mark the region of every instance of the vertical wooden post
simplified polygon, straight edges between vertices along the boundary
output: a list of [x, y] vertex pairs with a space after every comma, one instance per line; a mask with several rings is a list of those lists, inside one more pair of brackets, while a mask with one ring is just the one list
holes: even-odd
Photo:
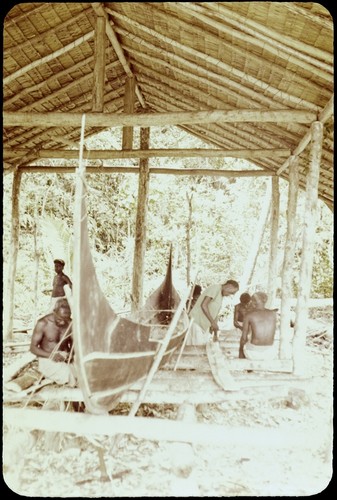
[[316, 121], [312, 123], [311, 130], [311, 150], [310, 159], [306, 182], [306, 198], [303, 229], [301, 264], [299, 283], [299, 291], [297, 300], [295, 326], [293, 346], [294, 373], [300, 375], [304, 372], [304, 367], [306, 335], [308, 312], [308, 301], [310, 297], [314, 251], [314, 246], [316, 227], [319, 174], [322, 150], [323, 126], [321, 122]]
[[95, 41], [95, 60], [93, 88], [92, 112], [103, 112], [104, 102], [105, 74], [105, 48], [106, 36], [105, 30], [106, 22], [105, 17], [97, 16], [96, 20]]
[[8, 277], [7, 284], [7, 288], [4, 292], [4, 334], [3, 336], [4, 340], [11, 339], [13, 338], [13, 326], [14, 304], [14, 295], [17, 260], [19, 245], [20, 218], [19, 215], [19, 199], [22, 174], [20, 169], [16, 169], [13, 174], [12, 195], [12, 214], [11, 237], [11, 248], [12, 250], [9, 255]]
[[[135, 77], [127, 77], [125, 85], [124, 106], [124, 113], [134, 113], [135, 97]], [[123, 127], [122, 149], [132, 149], [133, 145], [133, 127]]]
[[271, 216], [271, 231], [270, 254], [268, 278], [268, 300], [267, 307], [274, 308], [274, 304], [276, 296], [277, 285], [278, 269], [278, 238], [279, 216], [280, 209], [279, 204], [280, 200], [279, 187], [279, 178], [280, 177], [276, 176], [272, 178], [272, 193]]
[[296, 215], [299, 183], [298, 160], [298, 156], [291, 156], [289, 160], [289, 180], [288, 193], [287, 216], [287, 229], [284, 256], [282, 271], [281, 303], [280, 320], [280, 352], [279, 354], [281, 359], [292, 359], [292, 344], [290, 324], [291, 316], [291, 298], [293, 294], [292, 284], [293, 278], [293, 264], [295, 253], [297, 235], [296, 232]]
[[[143, 302], [143, 286], [144, 264], [146, 244], [146, 228], [148, 204], [149, 186], [149, 181], [150, 177], [149, 170], [149, 158], [144, 159], [140, 159], [137, 208], [135, 234], [135, 241], [133, 267], [132, 298], [131, 311], [133, 312], [137, 311]], [[140, 128], [140, 149], [149, 149], [150, 133], [150, 128]]]
[[187, 285], [189, 285], [191, 281], [191, 238], [192, 218], [192, 214], [193, 208], [192, 203], [193, 193], [189, 196], [187, 192], [186, 195], [188, 206], [188, 219], [186, 225], [186, 269]]

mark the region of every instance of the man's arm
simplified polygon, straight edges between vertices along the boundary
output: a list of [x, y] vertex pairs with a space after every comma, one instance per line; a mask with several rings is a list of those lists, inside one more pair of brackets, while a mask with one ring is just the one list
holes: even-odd
[[34, 328], [31, 340], [30, 351], [34, 354], [40, 357], [48, 358], [50, 353], [49, 353], [40, 347], [40, 345], [43, 339], [44, 333], [44, 329], [45, 325], [43, 320], [39, 320]]
[[240, 339], [239, 358], [245, 358], [245, 356], [243, 351], [243, 347], [246, 343], [248, 339], [248, 336], [250, 324], [249, 314], [246, 314], [244, 318], [242, 329], [242, 334]]
[[242, 331], [242, 323], [238, 321], [239, 311], [239, 305], [235, 305], [234, 310], [234, 318], [233, 323], [235, 327], [241, 329]]
[[65, 283], [66, 284], [68, 284], [71, 289], [72, 287], [72, 283], [70, 279], [67, 275], [64, 275]]
[[203, 300], [201, 304], [201, 308], [207, 318], [210, 322], [211, 323], [210, 327], [211, 331], [215, 333], [215, 338], [217, 338], [217, 333], [219, 329], [216, 319], [211, 316], [208, 306], [211, 301], [213, 300], [212, 297], [206, 296]]

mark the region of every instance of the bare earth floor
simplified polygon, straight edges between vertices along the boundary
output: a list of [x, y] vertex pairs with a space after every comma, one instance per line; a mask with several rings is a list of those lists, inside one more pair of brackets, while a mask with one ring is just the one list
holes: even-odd
[[[308, 345], [306, 354], [308, 375], [315, 377], [305, 386], [305, 398], [294, 399], [275, 397], [269, 400], [231, 401], [216, 405], [204, 405], [197, 407], [198, 422], [250, 427], [253, 434], [256, 428], [274, 428], [284, 432], [297, 430], [308, 435], [303, 448], [290, 445], [278, 449], [266, 442], [248, 446], [241, 442], [237, 446], [195, 445], [191, 446], [181, 443], [155, 442], [124, 436], [113, 451], [113, 438], [97, 437], [97, 441], [65, 434], [19, 431], [15, 429], [4, 429], [4, 478], [10, 489], [24, 496], [41, 497], [107, 497], [224, 496], [304, 496], [313, 495], [325, 490], [329, 484], [332, 473], [332, 411], [333, 405], [332, 348], [321, 345]], [[142, 405], [139, 413], [145, 416], [176, 419], [177, 408], [172, 405]], [[99, 443], [103, 448], [107, 477], [103, 481], [97, 449]], [[125, 404], [118, 407], [119, 414], [127, 413], [128, 408]]]

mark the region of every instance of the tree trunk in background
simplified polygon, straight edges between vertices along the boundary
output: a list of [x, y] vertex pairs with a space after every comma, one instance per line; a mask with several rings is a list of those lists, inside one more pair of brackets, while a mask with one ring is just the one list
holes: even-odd
[[320, 166], [322, 151], [323, 129], [323, 124], [317, 121], [312, 123], [311, 130], [312, 137], [311, 144], [310, 160], [308, 168], [306, 187], [306, 199], [303, 226], [302, 255], [299, 284], [299, 290], [296, 308], [296, 314], [293, 346], [294, 374], [301, 374], [304, 372], [305, 360], [305, 352], [306, 334], [308, 314], [308, 302], [310, 295], [311, 288], [315, 238], [316, 232], [318, 189]]
[[4, 303], [4, 334], [3, 336], [4, 340], [11, 339], [13, 338], [13, 327], [14, 305], [14, 293], [18, 251], [19, 247], [19, 232], [20, 228], [19, 213], [19, 199], [22, 174], [18, 168], [13, 174], [12, 193], [12, 214], [11, 237], [11, 246], [12, 250], [9, 255], [9, 262], [8, 267], [9, 271], [7, 285], [7, 289], [5, 290]]
[[294, 260], [297, 236], [296, 225], [296, 215], [299, 184], [298, 159], [297, 155], [290, 158], [289, 171], [288, 199], [287, 210], [287, 228], [282, 275], [280, 323], [280, 359], [292, 359], [292, 350], [290, 322], [291, 318], [291, 300], [293, 293], [292, 285], [293, 275], [293, 264]]
[[[149, 169], [149, 159], [140, 159], [139, 173], [138, 196], [136, 221], [135, 236], [135, 242], [133, 268], [132, 297], [131, 311], [134, 312], [140, 308], [143, 302], [143, 287], [144, 265], [146, 242], [146, 226], [148, 206], [149, 188], [149, 182], [150, 178]], [[145, 149], [149, 148], [150, 136], [150, 128], [141, 128], [140, 133], [140, 145], [141, 149]]]
[[259, 248], [261, 244], [264, 232], [268, 219], [268, 215], [270, 210], [271, 200], [271, 187], [269, 183], [267, 185], [266, 192], [261, 210], [259, 219], [256, 225], [256, 228], [254, 236], [246, 262], [244, 271], [239, 282], [241, 293], [246, 290], [251, 282], [259, 251]]

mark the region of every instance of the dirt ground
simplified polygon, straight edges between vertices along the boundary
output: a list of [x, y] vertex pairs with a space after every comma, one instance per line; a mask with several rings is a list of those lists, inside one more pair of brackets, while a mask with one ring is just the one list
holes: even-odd
[[[119, 443], [117, 449], [113, 449], [114, 438], [97, 436], [97, 441], [73, 435], [39, 432], [32, 433], [9, 428], [4, 429], [3, 449], [4, 455], [4, 479], [11, 490], [21, 495], [31, 497], [104, 497], [227, 496], [303, 496], [314, 495], [328, 489], [332, 474], [333, 360], [332, 343], [322, 337], [308, 340], [306, 348], [307, 374], [310, 379], [305, 387], [305, 393], [292, 397], [276, 397], [266, 400], [261, 398], [247, 401], [230, 401], [221, 404], [201, 405], [197, 407], [197, 422], [230, 426], [244, 426], [252, 430], [273, 428], [285, 433], [297, 431], [307, 434], [307, 439], [302, 447], [292, 445], [276, 447], [266, 442], [260, 442], [249, 446], [243, 443], [233, 446], [206, 445], [147, 441], [130, 436], [124, 436]], [[143, 416], [176, 419], [177, 407], [170, 405], [142, 405], [138, 414]], [[107, 477], [103, 477], [96, 445], [102, 446]], [[129, 406], [121, 403], [115, 411], [126, 415]]]

